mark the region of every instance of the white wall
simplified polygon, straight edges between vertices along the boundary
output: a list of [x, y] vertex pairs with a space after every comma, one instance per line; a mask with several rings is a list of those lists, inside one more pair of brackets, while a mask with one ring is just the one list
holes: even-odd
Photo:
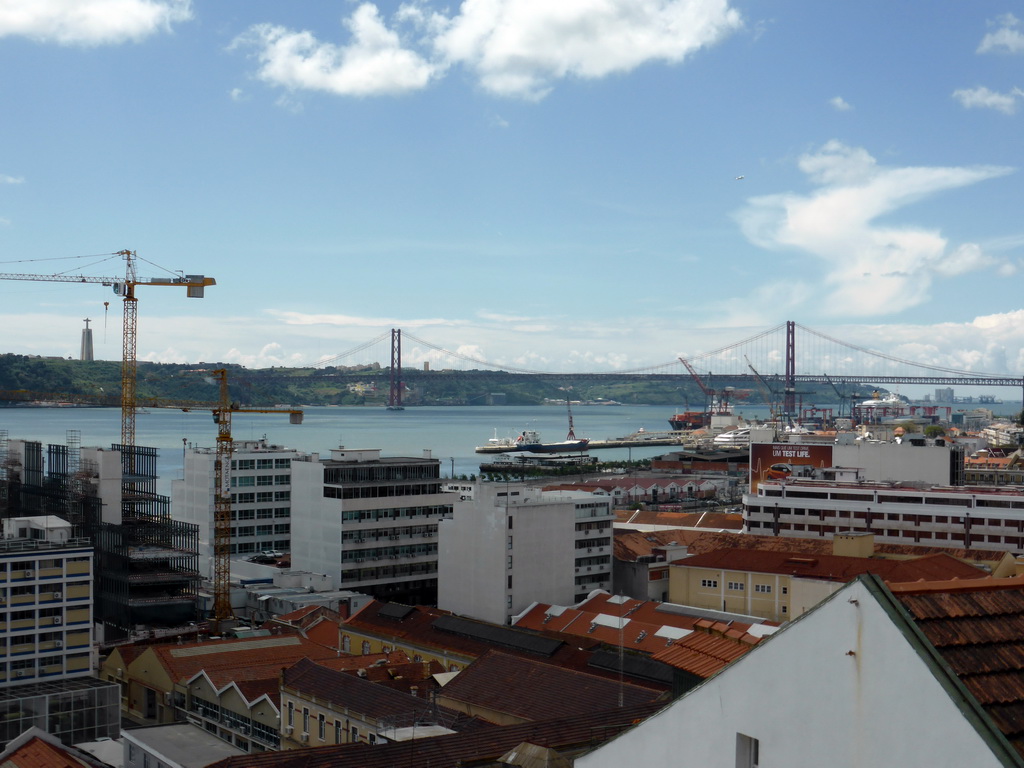
[[[607, 497], [581, 493], [546, 494], [519, 484], [495, 484], [481, 483], [471, 499], [454, 503], [453, 519], [441, 521], [439, 528], [439, 558], [438, 607], [456, 613], [500, 624], [506, 623], [509, 616], [520, 613], [532, 603], [569, 604], [576, 602], [575, 569], [576, 556], [575, 505], [581, 498], [607, 500]], [[508, 577], [511, 573], [512, 589], [508, 590]], [[509, 516], [513, 521], [512, 529], [507, 528]], [[512, 568], [508, 568], [508, 556], [512, 558]], [[508, 606], [509, 594], [513, 605]]]
[[892, 481], [920, 481], [928, 484], [945, 485], [950, 484], [951, 450], [949, 446], [914, 446], [907, 443], [867, 443], [863, 441], [848, 445], [834, 445], [833, 450], [833, 465], [839, 467], [859, 467], [864, 469], [862, 476], [869, 481], [887, 482]]
[[292, 461], [292, 483], [291, 554], [292, 568], [330, 575], [337, 584], [341, 583], [342, 524], [342, 499], [324, 499], [324, 467], [317, 454], [313, 454], [310, 461]]
[[897, 627], [861, 582], [856, 582], [639, 726], [575, 761], [576, 768], [597, 768], [642, 765], [646, 768], [736, 768], [737, 733], [759, 739], [761, 766], [828, 766], [832, 768], [860, 768], [864, 766], [992, 766], [1001, 765]]

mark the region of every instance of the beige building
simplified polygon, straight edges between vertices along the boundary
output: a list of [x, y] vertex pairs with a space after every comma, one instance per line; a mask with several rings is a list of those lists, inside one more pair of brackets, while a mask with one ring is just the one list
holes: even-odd
[[0, 543], [0, 687], [91, 675], [91, 655], [93, 548], [87, 540], [70, 538], [71, 526], [62, 519], [51, 516], [11, 518], [3, 523], [4, 538]]
[[282, 672], [280, 694], [282, 719], [281, 734], [281, 750], [352, 743], [377, 744], [454, 733], [442, 723], [452, 723], [458, 714], [438, 709], [422, 698], [369, 681], [364, 670], [355, 675], [331, 669], [306, 658]]
[[[847, 583], [866, 573], [876, 574], [887, 582], [898, 583], [918, 581], [934, 582], [955, 579], [975, 579], [989, 574], [946, 554], [933, 554], [911, 560], [893, 560], [841, 554], [822, 554], [744, 549], [723, 549], [688, 557], [673, 563], [670, 570], [669, 602], [715, 611], [722, 611], [776, 621], [786, 621], [802, 615]], [[862, 546], [870, 551], [871, 544], [868, 538], [856, 534], [845, 537], [851, 552]]]

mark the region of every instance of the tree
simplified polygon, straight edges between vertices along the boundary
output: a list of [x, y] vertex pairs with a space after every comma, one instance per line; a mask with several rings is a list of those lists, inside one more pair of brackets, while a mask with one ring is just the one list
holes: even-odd
[[944, 428], [938, 425], [927, 425], [924, 430], [924, 436], [932, 439], [946, 435]]

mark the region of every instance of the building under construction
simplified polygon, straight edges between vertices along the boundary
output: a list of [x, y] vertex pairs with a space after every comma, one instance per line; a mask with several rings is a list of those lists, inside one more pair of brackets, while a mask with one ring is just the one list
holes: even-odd
[[71, 523], [74, 536], [88, 538], [95, 546], [95, 619], [103, 628], [103, 640], [110, 641], [142, 628], [180, 626], [197, 620], [198, 554], [198, 525], [172, 520], [169, 499], [156, 493], [156, 448], [114, 445], [109, 449], [81, 448], [78, 432], [69, 432], [66, 445], [47, 445], [45, 450], [40, 442], [11, 440], [0, 430], [0, 518], [55, 514]]

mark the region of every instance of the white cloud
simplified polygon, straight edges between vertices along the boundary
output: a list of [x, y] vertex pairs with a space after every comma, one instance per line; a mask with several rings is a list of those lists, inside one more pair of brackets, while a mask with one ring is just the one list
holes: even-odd
[[403, 35], [387, 26], [376, 5], [363, 2], [345, 22], [352, 40], [344, 46], [318, 40], [312, 33], [266, 24], [253, 26], [231, 46], [255, 46], [260, 64], [257, 76], [265, 82], [295, 90], [312, 90], [359, 96], [400, 93], [421, 89], [456, 65], [464, 66], [476, 76], [484, 89], [497, 95], [539, 100], [550, 91], [555, 81], [568, 78], [596, 79], [630, 71], [649, 62], [679, 63], [692, 54], [719, 41], [742, 26], [740, 15], [724, 0], [560, 0], [464, 0], [457, 14], [449, 18], [412, 4], [402, 5], [392, 18], [394, 26], [404, 25], [411, 33]]
[[842, 97], [836, 96], [829, 100], [829, 104], [837, 111], [849, 111], [853, 109], [852, 105], [845, 101]]
[[365, 2], [344, 23], [351, 33], [351, 43], [340, 46], [318, 40], [308, 31], [292, 31], [283, 27], [264, 24], [251, 27], [246, 34], [236, 39], [232, 47], [255, 46], [260, 66], [257, 76], [265, 82], [295, 90], [311, 90], [353, 96], [399, 93], [424, 88], [435, 75], [437, 68], [414, 51], [405, 47], [397, 33], [386, 28], [377, 7]]
[[878, 225], [875, 219], [937, 192], [964, 186], [1010, 173], [1012, 169], [992, 166], [883, 168], [864, 150], [832, 141], [816, 152], [801, 156], [799, 166], [819, 188], [808, 195], [780, 194], [750, 199], [748, 206], [736, 215], [744, 233], [753, 243], [769, 249], [793, 249], [814, 255], [823, 265], [825, 290], [816, 300], [828, 313], [865, 316], [892, 313], [925, 301], [934, 278], [959, 275], [995, 264], [976, 244], [965, 244], [950, 248], [946, 239], [937, 231], [912, 226]]
[[233, 88], [229, 93], [230, 98], [235, 102], [239, 102], [247, 100], [247, 96], [244, 91], [240, 88]]
[[24, 182], [24, 177], [15, 177], [7, 175], [0, 174], [0, 184], [20, 184]]
[[173, 24], [190, 20], [192, 16], [191, 0], [4, 0], [0, 5], [0, 37], [20, 36], [41, 42], [89, 46], [138, 41], [161, 31], [170, 31]]
[[743, 25], [739, 14], [725, 0], [542, 0], [465, 0], [458, 15], [451, 19], [433, 45], [447, 62], [464, 64], [476, 73], [483, 88], [497, 95], [540, 99], [549, 92], [554, 81], [570, 77], [593, 79], [630, 71], [648, 62], [680, 63], [688, 55], [719, 41]]
[[1017, 54], [1024, 53], [1024, 33], [1020, 30], [1021, 22], [1011, 14], [1006, 14], [997, 19], [995, 23], [999, 27], [996, 31], [986, 34], [979, 45], [976, 53], [988, 53], [992, 52]]
[[1017, 100], [1022, 94], [1021, 89], [1014, 89], [1009, 93], [1005, 94], [993, 91], [983, 86], [969, 89], [959, 89], [953, 92], [953, 96], [964, 108], [981, 108], [992, 109], [1008, 114], [1012, 114], [1016, 111], [1018, 104]]

